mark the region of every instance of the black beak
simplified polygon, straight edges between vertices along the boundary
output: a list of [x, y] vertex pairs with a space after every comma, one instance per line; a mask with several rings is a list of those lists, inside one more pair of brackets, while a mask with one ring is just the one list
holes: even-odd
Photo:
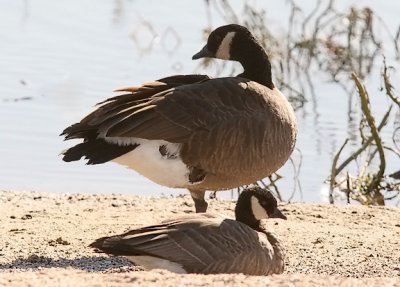
[[282, 219], [287, 220], [287, 217], [277, 208], [276, 207], [273, 213], [268, 216], [271, 218], [278, 218]]
[[192, 56], [192, 60], [194, 60], [207, 57], [214, 57], [213, 53], [212, 53], [207, 49], [207, 45], [203, 47], [199, 52]]

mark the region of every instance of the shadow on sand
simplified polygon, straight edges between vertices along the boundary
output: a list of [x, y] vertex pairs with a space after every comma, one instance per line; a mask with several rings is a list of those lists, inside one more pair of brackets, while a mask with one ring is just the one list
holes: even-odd
[[72, 259], [59, 258], [55, 259], [49, 257], [37, 255], [31, 255], [26, 258], [20, 258], [10, 263], [0, 264], [0, 271], [11, 270], [28, 270], [46, 268], [74, 268], [89, 272], [98, 272], [111, 273], [135, 271], [141, 270], [140, 267], [134, 265], [126, 259], [121, 257], [95, 256], [90, 256]]

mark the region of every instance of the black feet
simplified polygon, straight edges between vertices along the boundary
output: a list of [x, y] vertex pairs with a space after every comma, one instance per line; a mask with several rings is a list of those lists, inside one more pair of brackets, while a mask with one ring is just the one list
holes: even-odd
[[195, 199], [194, 200], [195, 205], [196, 213], [204, 213], [207, 211], [208, 203], [203, 199], [204, 200], [199, 200]]

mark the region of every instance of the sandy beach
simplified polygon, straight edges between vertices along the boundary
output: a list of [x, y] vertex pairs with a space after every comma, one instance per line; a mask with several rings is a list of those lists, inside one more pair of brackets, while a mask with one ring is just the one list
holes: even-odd
[[[142, 271], [140, 267], [133, 265], [124, 259], [95, 253], [87, 246], [96, 238], [123, 232], [129, 229], [153, 223], [181, 214], [193, 212], [194, 208], [190, 197], [144, 197], [121, 195], [98, 195], [0, 191], [0, 286], [400, 286], [400, 209], [391, 207], [337, 206], [318, 204], [281, 204], [281, 209], [287, 216], [289, 220], [268, 220], [268, 226], [278, 234], [284, 243], [287, 253], [285, 273], [268, 277], [245, 276], [241, 274], [227, 275], [178, 275], [164, 271]], [[232, 217], [235, 202], [210, 200], [209, 211], [226, 214]]]

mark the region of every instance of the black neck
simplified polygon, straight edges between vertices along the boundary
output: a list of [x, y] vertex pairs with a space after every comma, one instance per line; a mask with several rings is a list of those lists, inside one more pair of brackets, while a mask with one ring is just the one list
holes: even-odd
[[260, 221], [255, 219], [254, 216], [250, 217], [247, 216], [245, 217], [236, 216], [236, 220], [243, 223], [247, 225], [253, 229], [257, 231], [260, 231]]
[[241, 77], [246, 78], [259, 83], [273, 90], [274, 86], [272, 81], [271, 68], [271, 64], [269, 60], [268, 56], [263, 48], [255, 40], [248, 44], [244, 51], [242, 50], [241, 54], [237, 59], [242, 65], [245, 71], [237, 76]]
[[258, 230], [260, 225], [260, 221], [256, 219], [252, 211], [251, 203], [251, 199], [252, 193], [244, 191], [240, 195], [236, 205], [235, 212], [235, 216], [236, 220], [241, 222], [247, 225], [253, 229]]

